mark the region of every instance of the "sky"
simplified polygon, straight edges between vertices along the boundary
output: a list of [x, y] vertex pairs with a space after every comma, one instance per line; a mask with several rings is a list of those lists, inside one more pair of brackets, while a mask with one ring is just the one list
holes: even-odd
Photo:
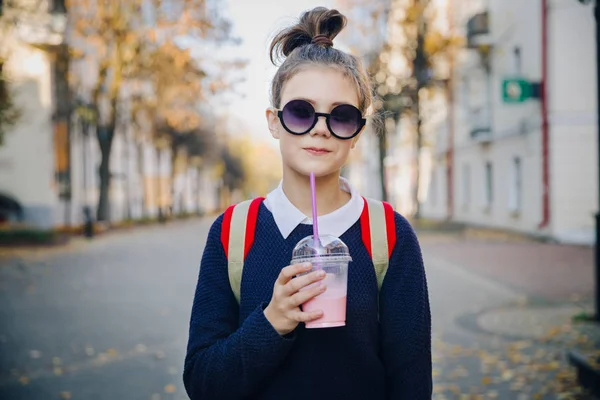
[[227, 10], [225, 14], [233, 23], [234, 35], [242, 39], [242, 44], [234, 50], [237, 56], [249, 60], [244, 75], [247, 80], [236, 89], [244, 95], [228, 104], [228, 113], [231, 117], [239, 120], [245, 128], [258, 138], [270, 139], [266, 124], [265, 111], [269, 106], [269, 84], [276, 70], [269, 60], [268, 51], [270, 40], [279, 29], [294, 24], [302, 12], [317, 6], [333, 7], [334, 0], [237, 0], [226, 0]]

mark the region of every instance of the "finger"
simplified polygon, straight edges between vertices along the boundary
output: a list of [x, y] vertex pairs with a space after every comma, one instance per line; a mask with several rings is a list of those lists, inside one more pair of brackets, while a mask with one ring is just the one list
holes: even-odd
[[309, 271], [313, 266], [309, 263], [302, 263], [300, 264], [296, 264], [288, 266], [282, 269], [277, 279], [277, 283], [281, 285], [285, 285], [293, 278], [297, 275]]
[[318, 270], [291, 280], [285, 286], [285, 291], [289, 296], [297, 292], [303, 288], [309, 285], [324, 279], [326, 275], [325, 271], [321, 270]]
[[321, 318], [323, 315], [323, 311], [321, 310], [316, 310], [308, 312], [303, 312], [299, 310], [298, 311], [294, 311], [291, 315], [291, 319], [292, 319], [298, 322], [310, 322], [317, 319]]
[[293, 307], [297, 307], [304, 303], [321, 294], [325, 291], [327, 287], [324, 283], [320, 282], [318, 285], [307, 290], [299, 291], [290, 297], [290, 303]]

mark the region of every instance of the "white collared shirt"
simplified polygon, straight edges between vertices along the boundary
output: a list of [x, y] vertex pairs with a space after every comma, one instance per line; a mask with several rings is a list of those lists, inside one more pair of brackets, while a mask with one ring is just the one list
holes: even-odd
[[[340, 188], [345, 191], [351, 194], [351, 200], [338, 209], [328, 214], [318, 217], [319, 234], [328, 234], [339, 237], [358, 221], [362, 213], [364, 205], [364, 201], [360, 195], [350, 184], [347, 179], [340, 177]], [[277, 188], [268, 194], [264, 202], [265, 206], [273, 215], [275, 221], [283, 237], [286, 239], [297, 226], [301, 224], [312, 224], [312, 218], [305, 215], [291, 203], [285, 194], [282, 188], [282, 181]]]

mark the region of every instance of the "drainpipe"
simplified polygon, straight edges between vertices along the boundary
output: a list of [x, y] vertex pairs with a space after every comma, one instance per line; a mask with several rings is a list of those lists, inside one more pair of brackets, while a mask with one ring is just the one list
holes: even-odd
[[[448, 115], [447, 124], [448, 124], [447, 163], [446, 177], [447, 189], [447, 219], [450, 220], [453, 218], [454, 204], [454, 123], [454, 58], [451, 51], [449, 59], [449, 78], [447, 90], [448, 90]], [[453, 4], [452, 0], [448, 0], [447, 8], [449, 25], [449, 31], [452, 36], [453, 33]]]
[[542, 186], [543, 190], [542, 197], [542, 220], [537, 228], [541, 229], [547, 227], [550, 221], [550, 204], [549, 193], [550, 189], [549, 174], [549, 134], [548, 111], [548, 19], [548, 0], [541, 0], [542, 5], [541, 24], [541, 54], [542, 62], [541, 93], [542, 141]]

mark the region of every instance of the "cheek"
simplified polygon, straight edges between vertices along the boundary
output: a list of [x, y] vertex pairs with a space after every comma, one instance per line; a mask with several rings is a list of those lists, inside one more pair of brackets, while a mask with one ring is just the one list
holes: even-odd
[[338, 148], [338, 154], [340, 158], [347, 159], [351, 150], [351, 141], [346, 141], [345, 143]]
[[286, 132], [280, 132], [280, 137], [279, 141], [281, 154], [284, 159], [295, 156], [293, 155], [299, 151], [298, 147], [296, 143], [297, 138], [291, 135]]

